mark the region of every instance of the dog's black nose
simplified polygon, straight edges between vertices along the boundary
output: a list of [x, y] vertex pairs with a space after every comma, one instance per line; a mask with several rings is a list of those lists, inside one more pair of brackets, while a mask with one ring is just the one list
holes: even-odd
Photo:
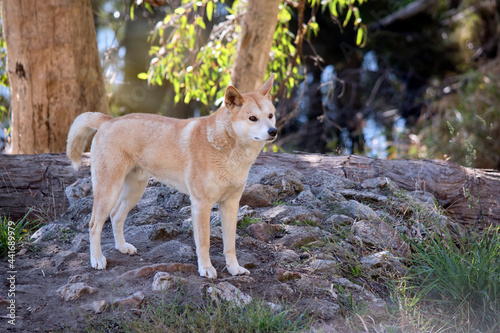
[[276, 136], [278, 131], [277, 130], [276, 128], [271, 128], [268, 130], [268, 134], [273, 137], [275, 137]]

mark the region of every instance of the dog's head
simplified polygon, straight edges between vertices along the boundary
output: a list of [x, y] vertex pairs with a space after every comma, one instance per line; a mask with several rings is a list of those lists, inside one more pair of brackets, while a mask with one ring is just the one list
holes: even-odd
[[250, 141], [270, 142], [276, 139], [278, 131], [275, 126], [276, 122], [275, 115], [276, 110], [271, 100], [271, 91], [274, 81], [274, 74], [271, 75], [261, 88], [254, 92], [242, 94], [233, 86], [226, 87], [225, 96], [225, 105], [230, 111], [232, 115], [231, 121], [233, 129], [237, 136], [243, 140]]

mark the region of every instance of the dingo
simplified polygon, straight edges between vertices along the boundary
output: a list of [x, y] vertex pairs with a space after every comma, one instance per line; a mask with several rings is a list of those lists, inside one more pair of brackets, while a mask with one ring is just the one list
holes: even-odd
[[210, 116], [191, 119], [176, 119], [150, 114], [132, 114], [116, 118], [96, 112], [87, 112], [76, 118], [69, 131], [67, 145], [67, 154], [76, 170], [80, 166], [82, 153], [94, 134], [91, 147], [91, 169], [94, 199], [92, 215], [89, 225], [91, 267], [105, 270], [107, 262], [101, 251], [101, 232], [107, 216], [111, 217], [116, 249], [123, 253], [134, 254], [138, 250], [131, 244], [126, 242], [123, 233], [124, 222], [128, 213], [137, 203], [144, 192], [150, 175], [162, 182], [190, 196], [194, 236], [198, 261], [198, 274], [212, 279], [217, 277], [217, 273], [211, 262], [209, 254], [210, 240], [210, 212], [215, 202], [219, 203], [222, 224], [224, 253], [228, 270], [231, 275], [249, 274], [248, 270], [238, 264], [235, 251], [236, 220], [240, 200], [251, 166], [266, 143], [273, 141], [277, 135], [275, 112], [270, 95], [274, 80], [274, 73], [257, 92], [241, 94], [232, 86], [227, 87], [223, 106]]

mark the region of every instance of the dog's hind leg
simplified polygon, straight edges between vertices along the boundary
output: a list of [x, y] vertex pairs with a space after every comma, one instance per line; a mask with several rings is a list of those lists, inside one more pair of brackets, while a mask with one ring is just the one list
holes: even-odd
[[240, 266], [237, 260], [236, 255], [235, 244], [237, 221], [237, 217], [242, 190], [240, 192], [230, 197], [223, 201], [219, 201], [219, 205], [221, 217], [223, 236], [223, 241], [224, 253], [226, 261], [226, 265], [228, 272], [232, 275], [251, 274], [248, 270]]
[[131, 244], [125, 241], [123, 230], [124, 228], [124, 222], [129, 211], [135, 206], [142, 196], [148, 183], [149, 176], [143, 169], [135, 168], [129, 172], [126, 177], [118, 200], [111, 212], [111, 218], [115, 242], [115, 248], [122, 253], [133, 254], [137, 252], [137, 249]]
[[114, 173], [111, 175], [92, 169], [94, 200], [91, 220], [89, 225], [90, 243], [90, 258], [92, 267], [98, 269], [106, 269], [107, 263], [105, 256], [102, 254], [101, 243], [101, 234], [103, 226], [118, 198], [123, 184], [123, 179], [125, 176], [120, 174], [122, 170], [114, 170]]

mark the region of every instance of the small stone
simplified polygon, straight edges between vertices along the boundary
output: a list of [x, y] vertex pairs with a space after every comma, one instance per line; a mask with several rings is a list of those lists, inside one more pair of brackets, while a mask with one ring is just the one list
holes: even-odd
[[172, 288], [176, 286], [178, 282], [181, 282], [186, 280], [184, 279], [179, 277], [175, 277], [165, 272], [157, 272], [154, 277], [154, 279], [152, 285], [152, 290], [154, 291], [158, 291], [167, 290]]
[[328, 188], [324, 188], [318, 195], [317, 198], [323, 202], [325, 203], [342, 202], [346, 201], [346, 199], [337, 191], [332, 191]]
[[316, 198], [313, 193], [309, 190], [304, 190], [295, 198], [290, 202], [294, 205], [297, 205], [306, 206], [313, 209], [316, 209], [322, 205], [321, 201]]
[[340, 190], [340, 193], [346, 198], [352, 198], [358, 200], [370, 201], [382, 203], [387, 203], [389, 202], [389, 198], [383, 195], [377, 194], [372, 192], [364, 191], [359, 191], [351, 189], [343, 189], [345, 190]]
[[332, 260], [322, 259], [313, 259], [309, 266], [309, 269], [315, 272], [326, 272], [330, 274], [336, 274], [340, 273], [339, 266], [339, 265], [336, 261]]
[[92, 192], [92, 183], [90, 178], [81, 178], [76, 181], [72, 184], [66, 187], [65, 192], [67, 198], [70, 204], [70, 207], [74, 205], [76, 201], [91, 194]]
[[280, 225], [276, 225], [259, 222], [257, 223], [249, 225], [245, 230], [251, 235], [251, 236], [264, 242], [268, 242], [272, 239], [273, 239], [275, 234], [279, 232], [282, 228]]
[[98, 300], [100, 301], [95, 301], [81, 307], [85, 310], [92, 312], [96, 314], [99, 314], [103, 312], [109, 307], [109, 303], [105, 300]]
[[97, 292], [97, 289], [90, 287], [82, 282], [77, 283], [73, 283], [67, 284], [59, 288], [55, 293], [58, 294], [66, 301], [70, 301], [75, 300], [79, 298], [85, 294], [92, 294]]
[[238, 288], [227, 282], [222, 282], [213, 287], [208, 287], [207, 291], [212, 299], [215, 300], [221, 299], [228, 302], [232, 303], [232, 304], [240, 307], [244, 306], [248, 304], [252, 301], [252, 297], [248, 295], [241, 292]]
[[277, 191], [278, 197], [283, 198], [294, 195], [301, 192], [305, 189], [303, 182], [304, 176], [298, 171], [294, 169], [288, 169], [283, 172], [273, 172], [268, 174], [261, 178], [260, 183], [264, 185], [270, 185]]
[[325, 231], [324, 231], [317, 227], [303, 226], [288, 226], [283, 227], [285, 234], [283, 237], [274, 241], [273, 243], [278, 244], [284, 246], [288, 248], [298, 248], [305, 245], [317, 240], [323, 237], [328, 237], [332, 235]]
[[279, 268], [276, 268], [275, 276], [278, 281], [283, 282], [296, 279], [301, 279], [302, 277], [302, 275], [300, 273], [296, 272], [294, 272], [282, 269], [283, 268], [277, 267]]
[[344, 202], [333, 203], [333, 210], [335, 214], [339, 214], [348, 216], [354, 219], [371, 220], [380, 221], [380, 219], [374, 210], [367, 206], [363, 204], [353, 200], [348, 201]]
[[180, 261], [185, 260], [189, 260], [195, 257], [195, 253], [192, 248], [192, 247], [176, 240], [170, 240], [155, 247], [144, 256], [150, 260], [156, 260], [160, 259], [165, 260], [165, 258], [169, 258], [171, 260], [178, 260]]
[[276, 191], [272, 186], [259, 184], [251, 184], [245, 188], [240, 201], [240, 205], [247, 205], [251, 207], [268, 207], [272, 205], [278, 198]]
[[75, 252], [71, 251], [62, 251], [56, 255], [54, 259], [56, 268], [60, 268], [60, 266], [68, 262], [77, 257], [77, 255]]
[[150, 241], [151, 240], [171, 240], [183, 232], [178, 228], [169, 224], [165, 224], [163, 223], [159, 225], [155, 225], [149, 236]]
[[137, 307], [142, 303], [145, 297], [144, 293], [142, 291], [138, 291], [132, 295], [131, 296], [113, 301], [112, 305], [116, 306], [129, 307], [127, 306]]
[[291, 223], [300, 222], [305, 222], [309, 224], [319, 224], [320, 220], [324, 215], [318, 210], [310, 210], [305, 207], [301, 206], [296, 206], [280, 205], [268, 209], [261, 213], [261, 218], [265, 221], [273, 223], [287, 224]]
[[361, 220], [353, 222], [352, 229], [355, 237], [359, 237], [362, 242], [367, 244], [376, 246], [380, 248], [391, 248], [397, 251], [398, 255], [405, 256], [409, 253], [409, 247], [394, 229], [386, 223], [379, 220], [377, 221], [371, 221]]
[[328, 225], [332, 225], [333, 229], [341, 226], [351, 225], [354, 221], [354, 219], [348, 216], [340, 214], [333, 214], [324, 222]]
[[367, 179], [362, 182], [361, 184], [362, 188], [367, 189], [390, 190], [388, 191], [394, 192], [398, 190], [399, 189], [397, 185], [390, 179], [386, 177], [377, 177], [375, 178]]
[[298, 261], [300, 257], [299, 256], [296, 252], [290, 249], [283, 249], [276, 253], [276, 257], [279, 261], [290, 262], [294, 262]]

